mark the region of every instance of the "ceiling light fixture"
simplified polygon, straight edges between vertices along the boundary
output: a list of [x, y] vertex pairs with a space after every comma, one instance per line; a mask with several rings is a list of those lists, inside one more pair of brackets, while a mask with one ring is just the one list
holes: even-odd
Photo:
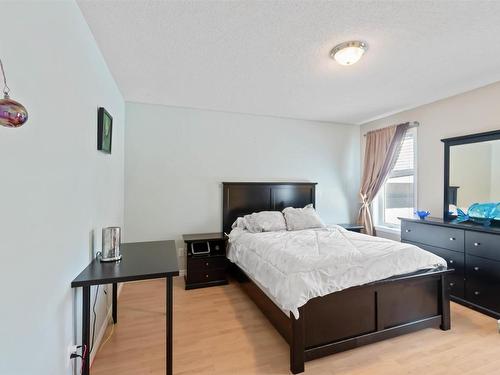
[[359, 61], [363, 55], [366, 51], [368, 47], [367, 43], [360, 41], [349, 41], [340, 44], [336, 46], [332, 49], [330, 53], [330, 57], [336, 60], [340, 64], [346, 66], [352, 65]]

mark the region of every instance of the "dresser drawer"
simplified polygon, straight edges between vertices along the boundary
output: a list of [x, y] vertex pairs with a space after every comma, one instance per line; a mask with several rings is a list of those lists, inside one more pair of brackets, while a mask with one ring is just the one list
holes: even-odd
[[467, 255], [466, 260], [467, 264], [466, 269], [466, 299], [473, 303], [495, 311], [500, 311], [500, 262], [493, 261], [473, 256]]
[[492, 234], [477, 232], [470, 231], [466, 231], [465, 234], [466, 254], [495, 260], [500, 261], [500, 236]]
[[415, 222], [406, 221], [402, 221], [401, 226], [401, 239], [404, 241], [410, 241], [447, 249], [462, 252], [464, 251], [464, 230]]
[[446, 280], [450, 296], [455, 296], [463, 299], [465, 295], [465, 282], [463, 276], [459, 276], [454, 273], [450, 275], [447, 275]]
[[455, 270], [454, 274], [464, 276], [464, 261], [465, 263], [464, 253], [456, 252], [458, 251], [453, 251], [422, 244], [414, 244], [423, 249], [441, 257], [447, 261], [448, 268]]
[[457, 297], [462, 298], [464, 297], [464, 288], [465, 266], [464, 267], [465, 258], [464, 253], [448, 250], [427, 245], [419, 244], [414, 244], [421, 248], [441, 257], [447, 261], [447, 267], [454, 270], [453, 274], [448, 274], [446, 278], [450, 294]]
[[188, 260], [188, 273], [195, 272], [204, 272], [208, 270], [214, 270], [221, 269], [225, 270], [227, 266], [227, 258], [223, 257], [202, 257], [198, 258], [194, 257], [190, 257]]
[[226, 273], [224, 269], [214, 269], [216, 270], [196, 271], [188, 271], [187, 278], [187, 283], [204, 283], [208, 282], [226, 280]]

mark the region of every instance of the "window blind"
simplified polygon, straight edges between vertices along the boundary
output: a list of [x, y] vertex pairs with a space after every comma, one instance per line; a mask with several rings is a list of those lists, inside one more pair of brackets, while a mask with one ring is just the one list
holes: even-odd
[[413, 174], [414, 166], [414, 135], [411, 133], [407, 133], [404, 139], [395, 165], [390, 175], [391, 177], [409, 175]]

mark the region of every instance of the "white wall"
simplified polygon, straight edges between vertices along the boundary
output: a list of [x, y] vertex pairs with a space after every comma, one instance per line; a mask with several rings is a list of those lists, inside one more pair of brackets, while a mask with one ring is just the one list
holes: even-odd
[[[103, 226], [123, 224], [123, 175], [124, 103], [77, 5], [73, 1], [55, 2], [3, 2], [1, 6], [3, 36], [0, 49], [13, 99], [21, 101], [29, 110], [29, 121], [20, 129], [0, 128], [0, 164], [1, 172], [0, 195], [0, 293], [2, 300], [0, 311], [0, 374], [10, 375], [39, 374], [56, 375], [73, 373], [67, 354], [68, 345], [76, 342], [75, 331], [80, 336], [81, 292], [70, 289], [71, 280], [90, 262], [93, 250], [100, 248], [100, 231]], [[105, 106], [114, 117], [113, 155], [106, 155], [96, 150], [96, 119], [98, 106]], [[101, 296], [98, 306], [98, 328], [102, 321], [106, 303]]]
[[329, 223], [354, 221], [359, 206], [357, 197], [359, 186], [359, 128], [355, 126], [210, 111], [131, 103], [126, 103], [125, 210], [125, 236], [128, 241], [153, 240], [168, 238], [180, 239], [182, 233], [201, 233], [221, 230], [222, 204], [222, 181], [308, 181], [317, 182], [317, 208], [322, 217]]
[[[361, 135], [370, 130], [409, 121], [420, 121], [420, 126], [418, 130], [418, 159], [417, 163], [418, 171], [418, 205], [420, 209], [428, 209], [434, 217], [442, 217], [443, 205], [444, 146], [440, 140], [444, 138], [500, 129], [500, 82], [491, 85], [406, 111], [364, 124], [360, 127]], [[364, 137], [361, 137], [362, 147], [361, 153], [364, 149]]]

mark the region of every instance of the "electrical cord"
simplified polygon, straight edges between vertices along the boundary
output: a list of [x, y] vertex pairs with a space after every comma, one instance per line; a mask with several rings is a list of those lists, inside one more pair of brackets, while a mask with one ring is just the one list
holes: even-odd
[[[92, 338], [91, 343], [90, 350], [88, 350], [87, 345], [79, 346], [76, 348], [82, 348], [82, 355], [74, 354], [71, 355], [70, 358], [74, 358], [81, 357], [81, 363], [80, 374], [82, 374], [85, 363], [87, 363], [91, 353], [94, 348], [95, 334], [96, 320], [96, 311], [95, 311], [98, 295], [100, 285], [97, 285], [92, 309], [93, 313], [93, 319]], [[113, 332], [112, 330], [111, 334], [106, 341], [107, 342], [111, 336]], [[107, 294], [105, 289], [104, 291], [106, 295]]]
[[[87, 346], [83, 344], [82, 355], [73, 354], [75, 355], [70, 358], [80, 357], [81, 359], [80, 375], [81, 374], [83, 374], [83, 369], [85, 365], [86, 361], [87, 353]], [[81, 346], [78, 346], [78, 348], [81, 348]]]
[[93, 315], [94, 319], [93, 323], [92, 336], [91, 346], [89, 351], [89, 355], [91, 354], [93, 349], [94, 349], [95, 328], [96, 324], [96, 313], [95, 309], [97, 301], [98, 293], [100, 285], [97, 285], [94, 301], [93, 306]]
[[111, 331], [110, 333], [104, 342], [100, 345], [99, 350], [102, 349], [111, 338], [114, 332], [114, 323], [112, 323], [111, 326]]

